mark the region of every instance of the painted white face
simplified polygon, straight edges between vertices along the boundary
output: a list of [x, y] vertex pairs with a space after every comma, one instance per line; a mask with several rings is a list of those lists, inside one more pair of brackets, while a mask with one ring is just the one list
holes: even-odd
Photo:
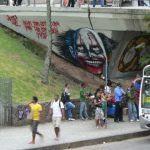
[[92, 30], [91, 30], [87, 28], [82, 28], [84, 29], [80, 29], [77, 33], [76, 42], [76, 47], [78, 54], [78, 60], [80, 64], [80, 65], [87, 69], [87, 70], [96, 74], [98, 74], [102, 72], [103, 65], [105, 61], [105, 58], [103, 53], [104, 47], [102, 42], [100, 38], [97, 33]]

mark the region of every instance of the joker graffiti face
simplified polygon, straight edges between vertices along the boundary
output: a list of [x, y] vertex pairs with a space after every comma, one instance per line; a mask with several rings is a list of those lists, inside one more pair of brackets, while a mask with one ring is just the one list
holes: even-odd
[[[90, 72], [94, 74], [101, 74], [103, 69], [103, 66], [105, 62], [105, 53], [108, 54], [109, 50], [111, 50], [114, 45], [112, 44], [113, 42], [114, 41], [108, 38], [103, 34], [100, 33], [98, 34], [92, 30], [88, 28], [81, 28], [75, 31], [73, 30], [70, 30], [58, 36], [57, 43], [55, 46], [59, 47], [59, 50], [62, 55], [76, 65], [80, 66]], [[64, 40], [65, 38], [65, 42]]]
[[93, 31], [89, 29], [79, 29], [75, 34], [75, 43], [74, 47], [77, 51], [77, 58], [76, 58], [82, 67], [91, 72], [95, 74], [100, 74], [102, 71], [103, 64], [105, 63], [105, 59], [103, 51], [105, 51], [104, 46], [103, 48], [101, 47], [102, 43], [98, 35], [98, 34]]

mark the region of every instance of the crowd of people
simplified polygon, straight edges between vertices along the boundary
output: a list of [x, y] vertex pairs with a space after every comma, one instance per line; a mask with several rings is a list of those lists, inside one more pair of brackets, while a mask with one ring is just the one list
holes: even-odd
[[[128, 121], [130, 122], [135, 121], [139, 121], [138, 111], [138, 107], [139, 91], [140, 83], [135, 83], [139, 85], [137, 85], [133, 82], [132, 81], [126, 91], [124, 91], [121, 85], [121, 83], [113, 83], [115, 86], [113, 90], [112, 81], [108, 80], [107, 86], [101, 86], [97, 88], [95, 92], [91, 93], [92, 92], [87, 91], [87, 84], [82, 82], [81, 87], [79, 92], [80, 96], [80, 100], [79, 119], [83, 120], [93, 119], [93, 117], [95, 118], [95, 122], [96, 128], [105, 128], [107, 124], [106, 123], [106, 119], [108, 111], [107, 112], [110, 103], [115, 106], [114, 114], [113, 118], [115, 123], [123, 122], [123, 106], [124, 108], [123, 101], [124, 101], [128, 110]], [[48, 118], [51, 119], [54, 127], [54, 131], [56, 136], [56, 140], [59, 140], [61, 120], [65, 119], [65, 118], [69, 121], [74, 121], [75, 119], [73, 116], [73, 110], [76, 106], [73, 103], [70, 98], [71, 93], [70, 92], [69, 85], [70, 84], [66, 83], [62, 92], [61, 97], [58, 96], [60, 95], [56, 95], [54, 101], [51, 102], [50, 105], [49, 109]], [[43, 136], [44, 135], [39, 132], [38, 131], [38, 127], [42, 110], [42, 106], [38, 103], [38, 99], [35, 95], [29, 104], [26, 106], [31, 108], [30, 109], [29, 117], [31, 121], [32, 136], [32, 140], [29, 144], [34, 144], [36, 135], [39, 135], [43, 140]], [[66, 116], [65, 114], [66, 111]]]
[[[94, 8], [97, 4], [98, 5], [101, 7], [109, 6], [120, 7], [125, 5], [123, 4], [130, 3], [127, 5], [131, 6], [129, 5], [134, 6], [147, 6], [148, 4], [143, 0], [136, 0], [138, 1], [132, 0], [90, 0], [92, 1], [88, 0], [90, 1], [80, 0], [60, 0], [60, 6], [67, 7], [80, 7], [82, 5], [89, 3], [90, 6], [92, 4]], [[10, 5], [17, 6], [21, 6], [23, 0], [8, 0], [8, 4]], [[26, 6], [30, 6], [30, 0], [26, 0], [26, 2], [25, 0]], [[51, 4], [54, 5], [56, 3], [55, 0], [51, 0]], [[136, 5], [135, 3], [136, 1]]]

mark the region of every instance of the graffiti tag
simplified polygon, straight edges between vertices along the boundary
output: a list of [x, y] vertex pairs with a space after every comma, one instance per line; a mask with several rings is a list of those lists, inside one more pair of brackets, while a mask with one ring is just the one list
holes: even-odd
[[[46, 21], [35, 21], [23, 20], [23, 24], [26, 31], [29, 32], [27, 31], [32, 32], [34, 30], [38, 38], [45, 39], [47, 39], [47, 34]], [[60, 27], [60, 23], [56, 21], [53, 21], [51, 24], [52, 30], [52, 34], [56, 34], [59, 33], [58, 28], [59, 25]]]
[[11, 16], [7, 15], [7, 20], [11, 22], [12, 24], [13, 25], [17, 27], [21, 27], [20, 26], [18, 23], [18, 17], [15, 15]]

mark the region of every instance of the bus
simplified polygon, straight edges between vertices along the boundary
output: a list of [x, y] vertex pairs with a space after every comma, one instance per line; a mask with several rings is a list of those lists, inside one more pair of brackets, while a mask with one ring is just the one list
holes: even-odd
[[140, 124], [141, 128], [150, 129], [150, 65], [146, 65], [148, 66], [145, 66], [143, 70], [143, 74], [141, 84], [140, 90], [139, 105], [139, 110]]

